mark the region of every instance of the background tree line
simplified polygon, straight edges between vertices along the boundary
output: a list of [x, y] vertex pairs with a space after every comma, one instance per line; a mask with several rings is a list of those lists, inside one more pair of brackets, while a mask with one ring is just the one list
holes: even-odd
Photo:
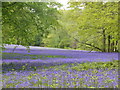
[[58, 9], [62, 6], [60, 3], [54, 2], [21, 2], [23, 3], [17, 2], [3, 2], [2, 5], [2, 17], [3, 21], [2, 23], [3, 43], [8, 44], [15, 44], [27, 46], [31, 45], [36, 46], [52, 47], [61, 48], [67, 48], [85, 50], [92, 50], [106, 52], [118, 52], [119, 33], [118, 30], [118, 3], [116, 2], [69, 2], [69, 10], [64, 10]]

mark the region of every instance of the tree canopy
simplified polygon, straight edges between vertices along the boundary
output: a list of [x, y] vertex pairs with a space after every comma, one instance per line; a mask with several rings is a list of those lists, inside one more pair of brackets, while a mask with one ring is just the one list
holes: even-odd
[[[28, 45], [32, 45], [37, 44], [37, 43], [39, 40], [39, 43], [41, 39], [49, 33], [49, 30], [48, 30], [51, 26], [58, 25], [57, 20], [56, 14], [58, 13], [57, 11], [57, 7], [60, 7], [61, 5], [57, 3], [53, 2], [47, 3], [49, 2], [38, 2], [40, 3], [34, 2], [3, 2], [2, 7], [3, 26], [2, 30], [3, 32], [3, 43], [14, 44]], [[57, 6], [56, 8], [53, 6]], [[36, 39], [38, 40], [37, 42]]]
[[118, 52], [119, 33], [118, 30], [118, 2], [69, 2], [69, 10], [64, 10], [58, 9], [62, 6], [60, 3], [54, 2], [3, 2], [2, 11], [3, 22], [2, 23], [3, 43], [10, 44], [18, 44], [27, 46], [31, 45], [44, 46], [44, 47], [69, 48], [84, 50], [92, 50], [106, 52]]
[[[74, 24], [72, 23], [74, 29], [71, 29], [72, 33], [75, 31], [79, 32], [72, 37], [76, 38], [81, 44], [81, 45], [84, 44], [91, 48], [93, 48], [104, 52], [108, 51], [117, 51], [118, 49], [118, 16], [118, 3], [116, 2], [105, 2], [107, 3], [101, 2], [71, 2], [70, 4], [72, 8], [75, 8], [69, 12], [73, 14], [69, 14], [71, 18], [71, 21], [75, 20], [73, 21], [75, 22]], [[84, 7], [83, 11], [82, 9], [81, 11], [80, 7]], [[80, 37], [75, 37], [78, 36]]]

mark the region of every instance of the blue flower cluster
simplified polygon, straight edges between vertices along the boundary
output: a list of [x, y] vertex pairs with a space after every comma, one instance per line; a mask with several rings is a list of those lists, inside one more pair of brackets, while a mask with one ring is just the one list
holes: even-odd
[[100, 70], [93, 69], [82, 71], [75, 71], [70, 69], [66, 70], [55, 70], [55, 68], [51, 69], [43, 69], [35, 71], [24, 71], [18, 72], [14, 71], [6, 73], [3, 73], [3, 87], [6, 88], [38, 88], [79, 88], [94, 87], [98, 88], [102, 87], [107, 88], [105, 87], [112, 88], [117, 88], [118, 84], [118, 71], [116, 70], [104, 70], [100, 69]]
[[[18, 49], [13, 53], [11, 53], [12, 49], [8, 49], [8, 50], [3, 51], [3, 55], [2, 66], [3, 72], [2, 76], [3, 88], [94, 88], [117, 88], [118, 86], [118, 58], [117, 53], [109, 53], [93, 52], [91, 53], [82, 51], [58, 50], [31, 50], [31, 52], [28, 52], [24, 50], [20, 50]], [[32, 57], [38, 57], [36, 58], [32, 59], [34, 58]], [[41, 57], [41, 56], [45, 58], [41, 58]]]

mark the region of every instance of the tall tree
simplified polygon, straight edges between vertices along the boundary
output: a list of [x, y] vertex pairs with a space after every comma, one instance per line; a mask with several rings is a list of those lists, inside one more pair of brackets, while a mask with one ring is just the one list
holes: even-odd
[[[57, 7], [58, 7], [62, 6], [58, 3], [50, 2], [4, 2], [3, 1], [2, 6], [3, 26], [2, 24], [3, 28], [2, 27], [3, 32], [3, 43], [12, 44], [30, 45], [35, 45], [36, 43], [36, 41], [38, 42], [43, 39], [40, 39], [45, 36], [49, 33], [48, 29], [51, 25], [55, 25], [59, 24], [57, 22], [56, 16], [57, 12]], [[35, 39], [39, 39], [37, 40]]]
[[[73, 25], [74, 27], [72, 28], [71, 26], [71, 30], [68, 31], [72, 33], [72, 36], [74, 31], [74, 33], [78, 32], [74, 38], [77, 36], [79, 36], [80, 37], [76, 38], [81, 44], [84, 44], [84, 46], [88, 46], [95, 49], [105, 52], [108, 50], [109, 51], [117, 51], [118, 49], [117, 45], [118, 45], [118, 26], [118, 3], [116, 2], [83, 2], [70, 2], [70, 7], [73, 8], [70, 13], [72, 14], [67, 14], [71, 17], [71, 21], [74, 21]], [[84, 9], [81, 9], [81, 7], [84, 7]]]

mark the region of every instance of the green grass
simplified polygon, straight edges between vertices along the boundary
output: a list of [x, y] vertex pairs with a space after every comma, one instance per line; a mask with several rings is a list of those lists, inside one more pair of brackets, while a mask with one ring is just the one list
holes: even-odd
[[66, 56], [58, 55], [34, 55], [26, 54], [12, 53], [2, 53], [2, 59], [19, 59], [17, 60], [26, 59], [40, 59], [53, 58], [68, 58]]
[[118, 69], [118, 63], [120, 63], [120, 61], [118, 60], [112, 60], [114, 61], [104, 62], [89, 62], [78, 64], [80, 63], [76, 64], [78, 63], [66, 64], [65, 64], [58, 66], [51, 67], [51, 68], [55, 68], [56, 70], [61, 69], [61, 70], [65, 70], [69, 68], [71, 68], [73, 70], [82, 71], [83, 70], [96, 69], [107, 69], [105, 68], [110, 69]]
[[79, 64], [76, 66], [70, 67], [74, 70], [81, 71], [82, 70], [95, 69], [107, 69], [105, 68], [110, 69], [118, 69], [118, 62], [120, 61], [117, 60], [112, 61], [114, 62], [91, 62], [93, 63], [90, 62]]
[[[92, 69], [98, 69], [96, 70], [101, 69], [106, 69], [107, 68], [109, 70], [114, 69], [118, 69], [118, 64], [120, 61], [118, 60], [114, 60], [110, 62], [93, 62], [79, 63], [69, 63], [60, 65], [48, 66], [42, 65], [44, 66], [30, 66], [30, 69], [34, 70], [35, 72], [36, 70], [41, 68], [42, 69], [48, 69], [63, 70], [68, 70], [69, 68], [73, 70], [80, 71]], [[14, 66], [15, 68], [16, 66], [16, 65], [12, 63], [2, 63], [3, 66], [8, 67], [12, 67], [14, 68], [8, 68], [9, 71], [15, 71]], [[29, 70], [27, 69], [28, 67], [27, 68], [28, 64], [24, 64], [26, 65], [21, 65], [23, 66], [19, 69], [22, 70]], [[4, 70], [4, 67], [3, 68]]]

